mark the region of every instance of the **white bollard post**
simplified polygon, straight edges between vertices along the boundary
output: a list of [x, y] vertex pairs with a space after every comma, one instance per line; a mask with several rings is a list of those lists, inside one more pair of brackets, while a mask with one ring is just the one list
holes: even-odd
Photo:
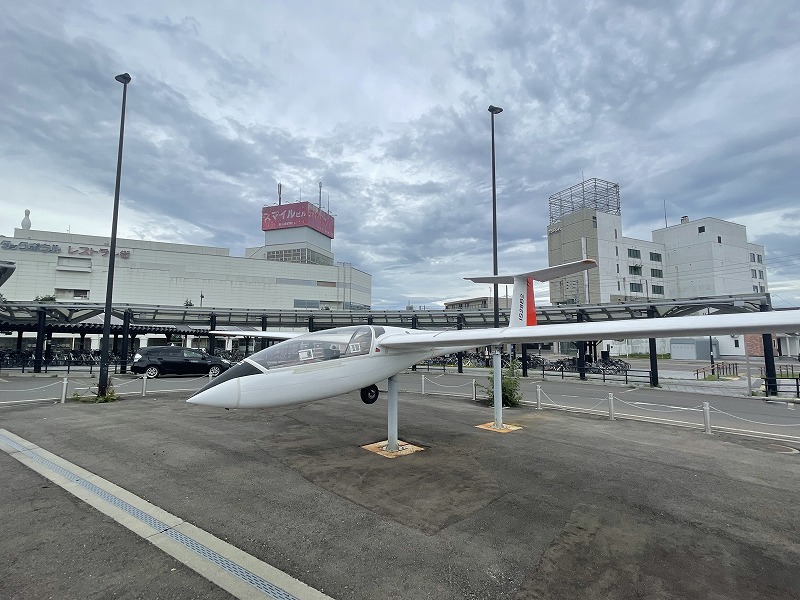
[[425, 376], [423, 375], [421, 375], [421, 394], [424, 395], [425, 395]]
[[614, 419], [615, 421], [614, 405], [613, 401], [614, 397], [612, 392], [608, 394], [609, 408], [609, 420], [613, 421]]
[[211, 370], [209, 370], [208, 375], [209, 382], [213, 380], [213, 376]]
[[709, 402], [703, 402], [704, 426], [704, 432], [707, 434], [712, 434], [710, 414], [710, 406]]
[[473, 401], [477, 401], [477, 395], [476, 380], [472, 378], [472, 397]]
[[65, 403], [66, 395], [67, 394], [68, 378], [64, 377], [62, 382], [61, 403]]
[[536, 408], [537, 410], [541, 410], [541, 387], [538, 383], [536, 387], [537, 399], [537, 404]]
[[146, 373], [143, 375], [142, 382], [142, 386], [141, 395], [143, 398], [146, 394], [146, 389], [147, 381], [148, 377]]

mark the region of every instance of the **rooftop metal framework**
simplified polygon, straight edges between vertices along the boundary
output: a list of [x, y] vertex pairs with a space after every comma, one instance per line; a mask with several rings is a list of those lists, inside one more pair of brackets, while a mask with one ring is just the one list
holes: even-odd
[[581, 209], [587, 208], [610, 214], [621, 215], [619, 184], [596, 178], [592, 178], [549, 196], [550, 224], [558, 222], [566, 215]]

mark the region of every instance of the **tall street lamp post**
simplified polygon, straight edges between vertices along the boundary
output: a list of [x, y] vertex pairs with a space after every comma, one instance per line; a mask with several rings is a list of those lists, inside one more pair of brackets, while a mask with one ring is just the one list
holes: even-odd
[[[498, 275], [497, 235], [496, 186], [495, 157], [495, 132], [494, 119], [495, 115], [503, 112], [502, 108], [491, 105], [487, 108], [491, 115], [491, 139], [492, 195], [493, 236], [493, 275]], [[495, 328], [499, 328], [499, 308], [498, 285], [495, 281], [493, 285], [494, 323]]]
[[105, 303], [103, 331], [101, 346], [101, 358], [98, 385], [98, 396], [106, 396], [108, 387], [109, 353], [110, 324], [111, 320], [113, 285], [119, 201], [123, 147], [127, 86], [131, 80], [131, 76], [126, 72], [115, 77], [116, 81], [123, 83], [123, 90], [116, 178], [109, 256], [107, 287]]

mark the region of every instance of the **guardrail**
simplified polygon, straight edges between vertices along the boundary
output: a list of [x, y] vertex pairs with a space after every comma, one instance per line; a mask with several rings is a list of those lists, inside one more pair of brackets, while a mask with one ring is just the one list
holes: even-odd
[[696, 379], [700, 379], [700, 375], [702, 374], [704, 379], [710, 375], [713, 376], [738, 376], [738, 363], [719, 362], [711, 366], [711, 365], [697, 369], [695, 372]]
[[[651, 371], [647, 370], [628, 369], [624, 371], [602, 369], [598, 370], [591, 370], [587, 368], [585, 374], [585, 379], [598, 379], [604, 382], [624, 382], [628, 384], [632, 382], [645, 382], [649, 384], [651, 377]], [[580, 372], [575, 370], [570, 370], [550, 371], [543, 369], [535, 371], [541, 374], [543, 380], [547, 380], [548, 376], [552, 379], [580, 378]]]
[[776, 383], [778, 392], [785, 392], [790, 393], [794, 392], [796, 398], [800, 398], [800, 375], [794, 379], [784, 378], [777, 378]]
[[[776, 366], [776, 376], [779, 378], [790, 378], [800, 377], [800, 373], [796, 373], [794, 365], [778, 364]], [[765, 367], [760, 367], [761, 378], [765, 378]]]
[[[56, 372], [65, 372], [69, 374], [74, 370], [87, 370], [91, 375], [95, 368], [99, 368], [100, 359], [96, 357], [82, 357], [74, 358], [69, 356], [62, 359], [43, 360], [41, 364], [41, 372], [45, 373]], [[9, 372], [18, 370], [22, 373], [31, 372], [35, 367], [35, 361], [32, 357], [22, 356], [15, 356], [13, 357], [6, 357], [0, 361], [0, 374], [4, 371]], [[109, 368], [117, 375], [120, 371], [121, 360], [115, 357], [109, 358]], [[127, 361], [127, 365], [131, 365], [133, 361], [132, 358]]]

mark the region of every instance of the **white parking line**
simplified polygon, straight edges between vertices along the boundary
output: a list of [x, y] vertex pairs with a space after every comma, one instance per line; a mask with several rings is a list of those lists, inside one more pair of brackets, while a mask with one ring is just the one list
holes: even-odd
[[281, 571], [169, 513], [120, 487], [57, 456], [5, 430], [0, 428], [0, 448], [25, 465], [145, 539], [237, 598], [276, 598], [304, 600], [331, 600], [328, 596]]

